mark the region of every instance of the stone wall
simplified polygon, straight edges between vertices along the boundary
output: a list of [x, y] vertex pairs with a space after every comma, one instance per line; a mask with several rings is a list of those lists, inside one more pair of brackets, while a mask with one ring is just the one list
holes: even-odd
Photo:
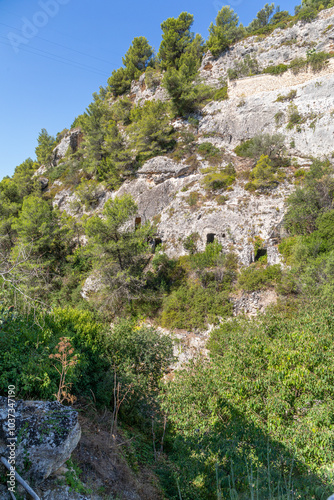
[[280, 75], [274, 75], [264, 74], [243, 78], [229, 82], [229, 88], [228, 90], [229, 98], [243, 97], [247, 97], [264, 92], [279, 90], [286, 87], [292, 87], [309, 82], [313, 80], [317, 80], [321, 77], [334, 74], [334, 61], [332, 58], [323, 70], [315, 73], [310, 69], [302, 72], [296, 75], [290, 70]]

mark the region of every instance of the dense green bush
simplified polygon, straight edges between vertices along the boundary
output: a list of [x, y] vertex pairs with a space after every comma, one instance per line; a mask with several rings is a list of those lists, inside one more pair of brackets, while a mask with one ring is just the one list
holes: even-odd
[[313, 232], [316, 228], [316, 221], [318, 217], [322, 213], [332, 209], [332, 202], [334, 195], [334, 184], [332, 175], [333, 169], [329, 161], [314, 160], [309, 171], [305, 176], [304, 182], [302, 187], [298, 187], [294, 193], [292, 193], [288, 199], [288, 210], [285, 219], [285, 226], [291, 234], [307, 234]]
[[211, 362], [206, 364], [201, 360], [183, 371], [178, 372], [165, 393], [164, 406], [170, 417], [172, 446], [170, 456], [174, 464], [169, 484], [170, 497], [177, 498], [177, 487], [175, 477], [178, 477], [182, 499], [217, 499], [216, 470], [223, 498], [255, 498], [258, 491], [258, 498], [288, 498], [292, 489], [297, 498], [320, 498], [331, 493], [334, 483], [325, 465], [334, 460], [331, 442], [333, 438], [333, 401], [334, 373], [332, 359], [334, 353], [333, 332], [333, 307], [307, 303], [299, 312], [268, 312], [265, 316], [252, 321], [235, 320], [226, 322], [212, 333], [210, 342]]
[[209, 142], [204, 142], [197, 146], [197, 150], [200, 155], [207, 161], [211, 164], [215, 165], [221, 161], [224, 152], [225, 151], [219, 148], [218, 148], [211, 143]]
[[213, 97], [215, 101], [220, 101], [228, 99], [228, 88], [227, 84], [216, 91]]
[[307, 57], [307, 61], [311, 68], [313, 72], [321, 71], [326, 65], [330, 56], [328, 53], [324, 52], [313, 52], [315, 53], [310, 53]]
[[55, 347], [59, 341], [60, 337], [69, 337], [75, 352], [79, 357], [79, 362], [69, 374], [67, 382], [73, 383], [71, 391], [75, 396], [91, 397], [91, 391], [99, 397], [103, 395], [99, 393], [99, 384], [109, 365], [102, 355], [105, 349], [104, 332], [104, 327], [91, 313], [73, 309], [55, 309], [52, 313], [40, 317], [38, 322], [34, 320], [34, 315], [26, 317], [18, 315], [0, 327], [0, 357], [1, 389], [2, 393], [9, 384], [15, 384], [18, 397], [25, 399], [33, 398], [52, 399], [58, 388], [59, 374], [53, 366], [53, 361], [49, 358], [50, 354], [55, 352]]
[[204, 288], [197, 284], [191, 284], [189, 283], [172, 292], [164, 301], [163, 310], [161, 317], [161, 325], [169, 329], [185, 329], [189, 330], [201, 328], [204, 329], [207, 323], [217, 323], [220, 317], [225, 317], [231, 314], [232, 310], [232, 306], [229, 301], [227, 292], [217, 292], [215, 284]]
[[276, 265], [270, 266], [265, 267], [256, 263], [242, 270], [238, 278], [237, 286], [242, 289], [246, 291], [254, 291], [273, 286], [280, 282], [282, 274], [281, 270], [280, 265]]
[[232, 163], [231, 163], [224, 167], [209, 167], [201, 170], [205, 175], [203, 179], [203, 184], [206, 190], [215, 190], [224, 189], [230, 186], [234, 183], [236, 176], [236, 172]]
[[283, 64], [281, 64], [274, 66], [274, 65], [266, 67], [263, 71], [263, 73], [271, 74], [276, 75], [281, 74], [285, 72], [289, 69], [287, 65]]
[[268, 156], [271, 161], [276, 165], [283, 165], [288, 161], [284, 157], [285, 147], [284, 143], [285, 139], [282, 134], [261, 134], [243, 142], [235, 148], [235, 153], [239, 156], [253, 158], [258, 161], [262, 155]]
[[220, 317], [224, 317], [232, 313], [232, 305], [229, 300], [229, 293], [232, 283], [235, 278], [236, 260], [234, 254], [222, 255], [222, 246], [216, 242], [207, 245], [204, 252], [194, 252], [188, 257], [183, 258], [183, 265], [186, 271], [180, 284], [164, 299], [161, 317], [161, 324], [167, 328], [182, 328], [186, 329], [199, 328], [204, 328], [208, 322], [217, 322]]

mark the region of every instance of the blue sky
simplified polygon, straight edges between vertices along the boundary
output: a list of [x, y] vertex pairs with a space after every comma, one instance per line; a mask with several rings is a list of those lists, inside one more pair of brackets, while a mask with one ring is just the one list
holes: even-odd
[[[29, 156], [33, 158], [39, 132], [44, 127], [51, 135], [70, 127], [75, 117], [83, 112], [91, 101], [92, 93], [99, 90], [100, 85], [105, 86], [112, 71], [122, 65], [122, 58], [135, 36], [146, 36], [151, 44], [158, 50], [161, 39], [161, 24], [167, 17], [177, 17], [183, 10], [195, 15], [194, 31], [207, 38], [209, 24], [214, 20], [219, 9], [228, 3], [220, 0], [171, 0], [167, 2], [160, 0], [120, 0], [116, 1], [98, 0], [0, 0], [0, 49], [3, 76], [0, 81], [0, 178], [12, 174], [16, 166]], [[238, 14], [241, 22], [247, 25], [264, 5], [265, 1], [232, 0], [230, 4]], [[294, 3], [285, 0], [279, 3], [282, 10], [293, 11]]]

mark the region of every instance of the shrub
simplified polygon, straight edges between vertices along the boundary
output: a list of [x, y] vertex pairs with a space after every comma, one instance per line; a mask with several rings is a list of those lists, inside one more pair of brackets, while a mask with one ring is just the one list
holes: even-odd
[[238, 156], [254, 158], [254, 159], [259, 160], [262, 154], [268, 156], [275, 165], [284, 164], [286, 163], [286, 159], [282, 156], [285, 150], [284, 142], [285, 138], [282, 134], [262, 134], [245, 141], [235, 148], [235, 152]]
[[215, 101], [220, 101], [228, 99], [228, 87], [226, 83], [224, 86], [215, 92], [214, 97], [213, 97]]
[[300, 114], [296, 105], [292, 103], [291, 102], [287, 110], [288, 114], [288, 121], [287, 128], [291, 130], [294, 126], [305, 122], [306, 120], [307, 119]]
[[307, 66], [307, 60], [300, 57], [296, 57], [298, 58], [293, 59], [290, 64], [289, 67], [295, 75], [296, 74], [297, 74]]
[[199, 253], [195, 253], [195, 254], [191, 256], [189, 261], [192, 268], [198, 270], [198, 269], [202, 270], [202, 269], [214, 267], [218, 265], [223, 265], [224, 261], [225, 261], [225, 257], [222, 253], [222, 246], [218, 242], [214, 241], [213, 243], [207, 245], [204, 252]]
[[236, 173], [233, 164], [229, 163], [226, 167], [222, 168], [217, 167], [213, 168], [211, 167], [204, 169], [202, 169], [202, 173], [205, 174], [202, 182], [206, 190], [214, 190], [225, 189], [230, 186], [234, 183], [236, 177]]
[[275, 187], [278, 184], [277, 175], [275, 175], [275, 170], [273, 166], [271, 161], [268, 156], [262, 155], [257, 163], [255, 168], [251, 171], [250, 176], [251, 182], [245, 185], [245, 189], [252, 191], [258, 189], [266, 189]]
[[185, 200], [191, 208], [192, 207], [196, 207], [202, 196], [201, 194], [195, 191], [192, 191], [186, 199], [185, 197]]
[[204, 159], [205, 160], [214, 165], [221, 161], [222, 157], [224, 151], [220, 149], [215, 146], [210, 142], [205, 142], [198, 145], [197, 150], [198, 152]]
[[227, 70], [228, 76], [230, 80], [235, 80], [235, 79], [247, 76], [252, 76], [259, 73], [259, 69], [258, 62], [255, 58], [251, 58], [248, 53], [241, 62], [236, 63], [234, 67]]
[[206, 288], [194, 283], [189, 283], [172, 292], [164, 301], [161, 322], [162, 326], [171, 329], [179, 328], [191, 330], [195, 328], [204, 328], [207, 323], [217, 323], [220, 317], [224, 317], [231, 314], [232, 309], [232, 305], [229, 301], [227, 292], [217, 292], [216, 288], [214, 284]]
[[307, 22], [311, 22], [312, 21], [316, 18], [317, 14], [317, 10], [311, 7], [305, 6], [299, 12], [297, 16], [297, 19], [300, 20]]
[[279, 94], [276, 100], [276, 102], [284, 102], [288, 101], [288, 102], [293, 100], [296, 96], [297, 95], [297, 91], [293, 89], [288, 94], [284, 95]]
[[197, 243], [200, 238], [199, 234], [196, 232], [195, 232], [186, 237], [183, 243], [184, 249], [190, 253], [191, 254], [192, 254], [196, 253], [197, 249]]
[[282, 273], [281, 270], [280, 265], [275, 265], [266, 267], [260, 266], [256, 263], [242, 270], [238, 279], [237, 286], [242, 289], [246, 291], [254, 291], [276, 285], [280, 281]]
[[40, 321], [43, 326], [39, 327], [32, 316], [25, 317], [19, 316], [2, 326], [0, 330], [0, 359], [1, 387], [6, 387], [15, 381], [17, 388], [18, 397], [25, 399], [32, 398], [52, 399], [58, 388], [59, 375], [53, 366], [49, 354], [53, 352], [61, 337], [65, 336], [70, 339], [75, 353], [79, 358], [79, 362], [69, 374], [67, 381], [73, 383], [72, 392], [78, 396], [91, 396], [91, 389], [98, 398], [99, 396], [99, 383], [109, 366], [103, 356], [105, 348], [104, 337], [104, 328], [94, 317], [92, 313], [69, 309], [55, 309], [53, 313], [45, 315]]
[[312, 71], [317, 72], [322, 70], [326, 65], [330, 56], [329, 55], [328, 53], [324, 52], [316, 52], [308, 54], [307, 58], [307, 62], [311, 67]]
[[274, 66], [269, 66], [263, 70], [263, 73], [267, 74], [271, 74], [276, 75], [281, 74], [287, 71], [290, 68], [286, 65], [284, 64], [280, 64], [278, 65]]
[[280, 126], [284, 118], [284, 113], [281, 111], [278, 112], [274, 115], [276, 116], [274, 116], [277, 127]]

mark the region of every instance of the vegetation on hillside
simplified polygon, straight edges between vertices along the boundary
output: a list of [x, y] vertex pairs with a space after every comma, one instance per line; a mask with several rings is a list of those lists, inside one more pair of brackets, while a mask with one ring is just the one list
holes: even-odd
[[[297, 189], [287, 200], [288, 208], [284, 221], [286, 235], [278, 244], [286, 266], [268, 265], [259, 236], [252, 238], [256, 260], [249, 268], [240, 268], [233, 246], [226, 252], [216, 240], [200, 249], [198, 232], [181, 240], [186, 256], [169, 258], [159, 240], [154, 220], [146, 223], [136, 220], [138, 208], [131, 195], [111, 196], [98, 213], [94, 212], [107, 190], [114, 191], [147, 160], [164, 154], [198, 168], [198, 156], [204, 160], [202, 194], [191, 190], [184, 199], [190, 211], [196, 209], [204, 195], [222, 204], [238, 176], [232, 163], [224, 159], [225, 151], [208, 142], [198, 143], [198, 114], [207, 101], [228, 99], [227, 85], [223, 80], [218, 91], [199, 82], [198, 72], [204, 52], [209, 48], [216, 57], [238, 40], [251, 35], [264, 36], [276, 28], [312, 20], [320, 10], [333, 5], [328, 1], [304, 0], [293, 16], [266, 3], [247, 28], [229, 6], [223, 7], [210, 27], [208, 41], [192, 32], [193, 16], [186, 12], [162, 22], [162, 41], [157, 55], [145, 37], [135, 38], [123, 59], [123, 67], [116, 69], [89, 106], [72, 124], [82, 132], [81, 140], [59, 162], [52, 151], [67, 131], [58, 134], [56, 140], [43, 128], [37, 140], [36, 161], [29, 158], [16, 168], [13, 176], [0, 181], [0, 394], [5, 395], [7, 386], [15, 382], [18, 398], [55, 399], [59, 389], [59, 376], [53, 362], [60, 342], [70, 342], [76, 360], [66, 373], [67, 401], [111, 413], [111, 437], [117, 434], [118, 425], [126, 437], [129, 464], [149, 466], [155, 473], [167, 499], [320, 499], [333, 492], [333, 442], [334, 263], [334, 173], [331, 161], [314, 159], [309, 170], [296, 171]], [[267, 193], [285, 179], [285, 168], [291, 164], [282, 134], [262, 134], [240, 144], [234, 152], [254, 163], [245, 188], [256, 193]], [[169, 371], [174, 361], [172, 339], [157, 326], [194, 333], [206, 329], [211, 325], [207, 358], [204, 354], [171, 377]], [[278, 303], [252, 321], [242, 316], [234, 317], [231, 295], [262, 290], [276, 291]], [[136, 103], [130, 93], [131, 83], [146, 73], [140, 84], [154, 90], [161, 84], [170, 98]], [[309, 52], [304, 59], [293, 60], [289, 67], [296, 72], [308, 65], [316, 72], [323, 67], [331, 54]], [[248, 57], [229, 71], [230, 79], [259, 72], [257, 61]], [[53, 202], [60, 187], [72, 189], [71, 215], [60, 211]], [[292, 102], [288, 110], [291, 127], [299, 123], [300, 117]], [[50, 184], [47, 191], [36, 172], [41, 166]], [[282, 65], [266, 68], [268, 73], [279, 74], [289, 68]], [[180, 116], [186, 126], [178, 129], [173, 120]], [[278, 97], [279, 101], [293, 101], [294, 93]]]

